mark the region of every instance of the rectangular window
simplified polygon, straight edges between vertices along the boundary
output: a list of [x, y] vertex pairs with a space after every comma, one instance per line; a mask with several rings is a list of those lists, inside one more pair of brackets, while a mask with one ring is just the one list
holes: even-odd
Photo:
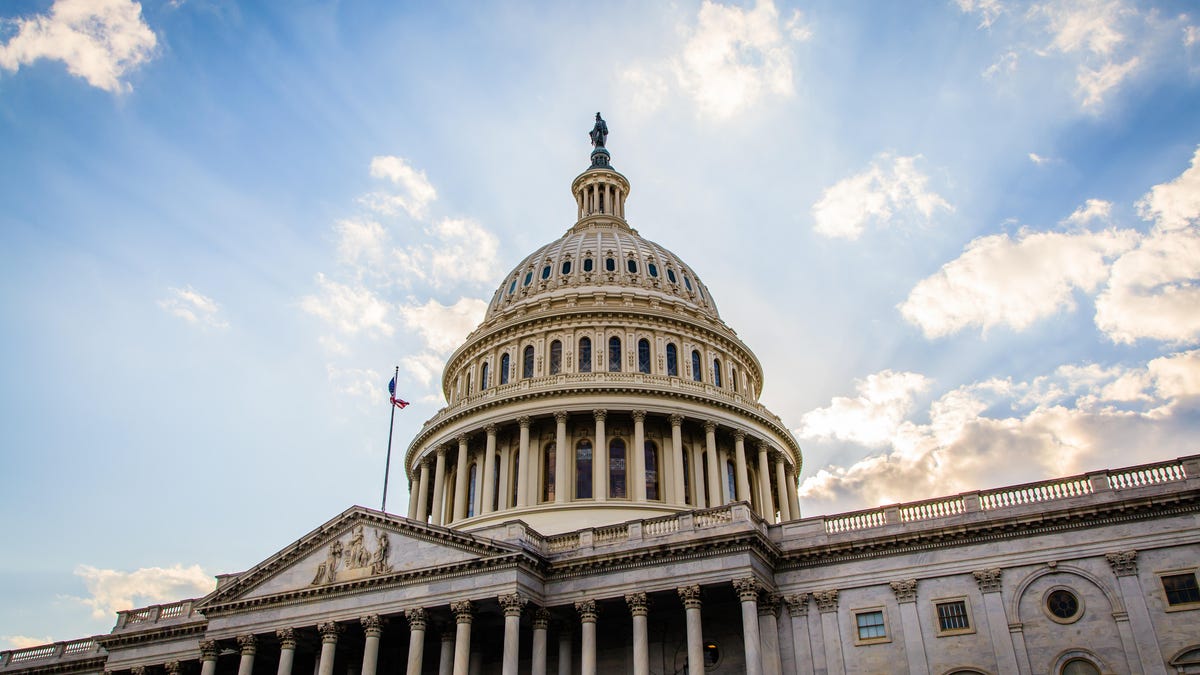
[[1160, 577], [1168, 605], [1172, 606], [1196, 603], [1200, 603], [1200, 588], [1197, 584], [1196, 574], [1192, 572], [1164, 575]]
[[859, 612], [855, 614], [857, 629], [858, 641], [871, 641], [886, 639], [886, 634], [883, 611], [881, 610]]
[[966, 602], [962, 600], [936, 603], [939, 631], [944, 632], [962, 631], [970, 629], [970, 621], [967, 611]]

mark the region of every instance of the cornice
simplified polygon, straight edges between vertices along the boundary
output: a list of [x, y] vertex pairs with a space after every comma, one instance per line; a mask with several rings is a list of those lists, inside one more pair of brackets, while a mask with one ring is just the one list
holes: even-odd
[[665, 544], [643, 545], [636, 548], [613, 551], [602, 551], [587, 557], [556, 561], [551, 557], [546, 573], [547, 580], [557, 580], [584, 576], [596, 571], [613, 572], [655, 566], [665, 561], [675, 562], [715, 557], [744, 552], [755, 554], [769, 567], [775, 567], [781, 555], [780, 549], [757, 529], [751, 529], [732, 534], [713, 536], [693, 536], [681, 541]]
[[29, 667], [23, 667], [11, 666], [1, 669], [0, 672], [11, 673], [21, 673], [21, 675], [53, 675], [65, 673], [83, 673], [88, 672], [93, 673], [104, 670], [104, 666], [107, 661], [107, 654], [102, 654], [83, 659], [64, 661]]
[[111, 634], [95, 637], [97, 643], [104, 649], [110, 652], [115, 648], [120, 648], [150, 642], [180, 638], [204, 633], [207, 627], [207, 619], [199, 619], [188, 623], [157, 627], [141, 631]]

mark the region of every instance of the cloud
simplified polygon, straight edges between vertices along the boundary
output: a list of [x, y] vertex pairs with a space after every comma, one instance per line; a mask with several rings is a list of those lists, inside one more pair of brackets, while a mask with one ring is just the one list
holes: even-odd
[[55, 642], [50, 636], [42, 637], [32, 637], [20, 635], [5, 635], [0, 637], [0, 640], [4, 641], [12, 649], [21, 649], [49, 644]]
[[392, 251], [398, 274], [396, 282], [405, 287], [411, 286], [413, 281], [418, 280], [437, 288], [444, 288], [463, 283], [485, 283], [491, 281], [498, 268], [497, 256], [499, 244], [497, 237], [478, 223], [469, 219], [445, 218], [426, 230], [426, 234], [433, 239], [432, 243], [416, 244]]
[[1124, 63], [1106, 63], [1096, 68], [1081, 67], [1077, 75], [1077, 90], [1082, 96], [1082, 104], [1084, 108], [1096, 108], [1102, 104], [1107, 93], [1121, 84], [1139, 64], [1140, 60], [1136, 58], [1132, 58]]
[[1069, 216], [1063, 222], [1066, 224], [1080, 227], [1088, 223], [1093, 220], [1107, 220], [1111, 213], [1112, 203], [1104, 200], [1096, 199], [1088, 199], [1085, 204], [1079, 207]]
[[215, 589], [215, 580], [197, 565], [187, 567], [177, 564], [168, 568], [155, 567], [138, 569], [131, 572], [97, 568], [89, 565], [81, 565], [76, 568], [75, 575], [83, 579], [90, 595], [85, 598], [71, 598], [91, 608], [93, 617], [99, 619], [111, 616], [118, 611], [202, 596]]
[[916, 169], [916, 162], [921, 156], [897, 157], [884, 153], [875, 157], [869, 168], [863, 172], [843, 179], [825, 190], [820, 200], [813, 205], [814, 230], [824, 236], [857, 239], [869, 222], [886, 227], [895, 216], [918, 215], [928, 222], [936, 209], [952, 211], [952, 207], [939, 195], [928, 189], [929, 177]]
[[1153, 221], [1160, 230], [1180, 230], [1195, 224], [1200, 217], [1200, 147], [1196, 148], [1189, 166], [1180, 176], [1170, 182], [1154, 186], [1136, 205], [1139, 215], [1144, 219]]
[[884, 445], [891, 439], [902, 420], [911, 412], [915, 395], [928, 389], [930, 381], [918, 373], [885, 370], [871, 375], [856, 383], [857, 397], [835, 397], [829, 406], [808, 412], [802, 417], [798, 435], [809, 438], [828, 438], [848, 441], [870, 447]]
[[436, 190], [426, 177], [424, 171], [413, 168], [405, 159], [394, 156], [377, 156], [372, 159], [370, 166], [370, 173], [372, 177], [385, 179], [400, 189], [400, 193], [371, 193], [363, 198], [363, 202], [374, 211], [389, 215], [393, 215], [401, 211], [407, 212], [412, 218], [420, 220], [427, 216], [429, 204], [437, 198]]
[[1047, 157], [1044, 157], [1032, 152], [1028, 153], [1029, 160], [1038, 166], [1042, 166], [1049, 163], [1054, 160]]
[[316, 280], [320, 292], [301, 298], [300, 306], [303, 310], [328, 322], [345, 335], [355, 335], [361, 332], [372, 333], [378, 336], [392, 336], [394, 328], [388, 320], [391, 312], [391, 306], [369, 289], [360, 285], [351, 286], [330, 280], [325, 275], [318, 273]]
[[946, 264], [935, 274], [919, 282], [899, 308], [905, 319], [921, 328], [927, 338], [942, 337], [971, 326], [979, 326], [985, 331], [994, 326], [1005, 326], [1021, 331], [1037, 320], [1075, 307], [1073, 295], [1076, 290], [1091, 292], [1107, 279], [1110, 260], [1133, 247], [1136, 241], [1135, 232], [1111, 230], [1099, 232], [1057, 233], [1022, 230], [1014, 241], [1006, 233], [977, 238], [967, 245], [962, 255]]
[[114, 93], [131, 91], [131, 86], [120, 79], [129, 71], [150, 60], [157, 43], [155, 34], [142, 19], [140, 4], [127, 0], [56, 0], [48, 13], [14, 20], [18, 32], [7, 43], [0, 45], [0, 67], [15, 72], [23, 65], [28, 65], [44, 58], [63, 62], [71, 74], [83, 78], [92, 86]]
[[980, 19], [979, 28], [990, 28], [999, 16], [1007, 10], [999, 0], [956, 0], [957, 5], [965, 13], [974, 13], [978, 15]]
[[338, 238], [337, 248], [339, 261], [356, 268], [369, 269], [378, 269], [382, 267], [388, 249], [388, 235], [383, 226], [375, 220], [351, 218], [338, 221], [334, 228]]
[[417, 354], [403, 357], [400, 364], [412, 377], [420, 382], [424, 387], [428, 387], [441, 377], [443, 370], [444, 360], [440, 355], [426, 351]]
[[158, 305], [167, 313], [182, 319], [192, 324], [209, 328], [222, 329], [226, 328], [230, 325], [221, 316], [220, 307], [213, 299], [198, 292], [190, 286], [183, 288], [169, 288], [170, 297], [158, 301]]
[[488, 304], [480, 299], [463, 297], [453, 304], [448, 306], [431, 299], [424, 304], [401, 306], [399, 312], [409, 328], [418, 331], [429, 349], [439, 354], [446, 354], [462, 344], [466, 337], [481, 322]]
[[713, 120], [726, 120], [760, 102], [769, 95], [788, 98], [794, 95], [793, 55], [792, 43], [811, 39], [812, 31], [798, 10], [793, 12], [782, 26], [777, 8], [771, 0], [758, 0], [753, 9], [725, 5], [705, 0], [700, 7], [694, 26], [682, 27], [682, 33], [687, 37], [678, 54], [661, 63], [633, 64], [624, 69], [619, 77], [639, 94], [633, 97], [641, 111], [649, 112], [656, 108], [672, 86], [678, 87], [696, 106], [697, 116]]
[[1010, 75], [1016, 72], [1020, 61], [1019, 54], [1015, 51], [1010, 50], [1001, 55], [996, 61], [983, 71], [983, 77], [990, 80], [1002, 75]]
[[337, 393], [368, 400], [383, 399], [386, 385], [390, 378], [372, 369], [341, 369], [331, 364], [327, 364], [326, 368], [328, 378]]

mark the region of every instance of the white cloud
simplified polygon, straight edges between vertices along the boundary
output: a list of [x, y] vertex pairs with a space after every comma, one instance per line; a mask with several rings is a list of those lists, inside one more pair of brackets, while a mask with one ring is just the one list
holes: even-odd
[[84, 78], [90, 85], [114, 93], [131, 91], [130, 85], [120, 79], [129, 71], [150, 60], [157, 42], [156, 36], [143, 20], [140, 4], [127, 0], [56, 0], [48, 13], [14, 20], [18, 32], [7, 43], [0, 45], [0, 66], [12, 72], [43, 58], [62, 61], [72, 75]]
[[1121, 84], [1139, 64], [1140, 60], [1136, 57], [1130, 59], [1124, 63], [1109, 62], [1095, 68], [1081, 66], [1077, 75], [1077, 91], [1081, 95], [1083, 108], [1094, 109], [1102, 104], [1107, 93]]
[[373, 220], [363, 219], [342, 219], [335, 224], [335, 230], [338, 236], [338, 256], [342, 263], [358, 268], [368, 267], [378, 269], [382, 267], [387, 252], [388, 242], [387, 232], [381, 224]]
[[916, 161], [921, 156], [897, 157], [884, 153], [876, 157], [866, 171], [841, 180], [824, 191], [821, 198], [813, 207], [815, 231], [825, 236], [857, 239], [870, 221], [884, 227], [894, 218], [906, 214], [916, 214], [928, 221], [937, 209], [952, 211], [952, 207], [939, 195], [928, 189], [929, 178], [915, 168]]
[[326, 367], [328, 379], [338, 394], [370, 400], [382, 399], [387, 391], [386, 386], [390, 378], [372, 369], [341, 369], [329, 363]]
[[1100, 55], [1110, 55], [1126, 38], [1120, 25], [1125, 17], [1137, 14], [1136, 10], [1126, 7], [1121, 0], [1062, 0], [1035, 6], [1029, 11], [1033, 15], [1039, 15], [1045, 19], [1052, 38], [1050, 47], [1064, 53], [1086, 51]]
[[835, 397], [829, 406], [808, 412], [802, 418], [797, 434], [809, 438], [831, 438], [849, 441], [870, 447], [886, 444], [892, 437], [903, 419], [911, 412], [915, 395], [928, 389], [930, 381], [918, 373], [885, 370], [871, 375], [856, 383], [857, 397]]
[[1186, 25], [1183, 29], [1184, 33], [1183, 44], [1188, 47], [1200, 44], [1200, 27], [1192, 25]]
[[205, 572], [197, 565], [187, 567], [177, 564], [168, 568], [155, 567], [138, 569], [131, 572], [97, 568], [89, 565], [79, 565], [74, 573], [83, 579], [90, 595], [85, 598], [72, 598], [91, 608], [93, 617], [99, 619], [111, 616], [118, 611], [202, 596], [216, 588], [214, 578]]
[[414, 169], [405, 159], [394, 156], [377, 156], [372, 159], [370, 166], [371, 177], [381, 178], [389, 181], [401, 190], [399, 193], [373, 193], [364, 197], [363, 201], [373, 210], [390, 215], [404, 211], [417, 220], [426, 218], [428, 205], [437, 198], [436, 190], [427, 178], [423, 170]]
[[427, 351], [403, 357], [400, 364], [411, 376], [427, 388], [441, 377], [445, 360], [437, 354]]
[[377, 335], [388, 336], [393, 334], [394, 328], [388, 321], [391, 308], [387, 302], [380, 298], [371, 290], [362, 286], [350, 286], [333, 281], [318, 273], [316, 280], [319, 287], [319, 294], [307, 296], [301, 299], [300, 305], [303, 310], [328, 322], [344, 334], [355, 335], [361, 332], [373, 333]]
[[220, 306], [213, 299], [198, 292], [190, 286], [183, 288], [169, 288], [170, 297], [158, 301], [158, 305], [166, 312], [193, 324], [211, 328], [222, 329], [227, 328], [229, 324], [221, 317]]
[[1019, 54], [1015, 51], [1010, 50], [1001, 55], [996, 61], [983, 71], [983, 77], [990, 80], [1002, 75], [1010, 75], [1017, 71], [1019, 60]]
[[1041, 156], [1035, 153], [1031, 152], [1027, 154], [1029, 158], [1035, 165], [1040, 166], [1046, 165], [1052, 161], [1050, 158]]
[[1111, 212], [1112, 203], [1104, 200], [1096, 199], [1087, 199], [1085, 204], [1080, 206], [1069, 216], [1063, 221], [1063, 223], [1080, 227], [1094, 220], [1108, 220]]
[[1170, 182], [1154, 186], [1136, 205], [1139, 215], [1146, 220], [1152, 220], [1161, 230], [1179, 230], [1195, 224], [1200, 217], [1200, 146], [1194, 153], [1189, 166], [1180, 176]]
[[437, 288], [445, 288], [461, 283], [487, 283], [498, 269], [498, 240], [495, 235], [473, 220], [445, 218], [425, 231], [434, 241], [430, 243], [415, 244], [393, 251], [394, 261], [398, 278], [394, 280], [402, 286], [411, 286], [413, 281], [421, 281]]
[[1032, 232], [1023, 230], [1014, 241], [1006, 233], [981, 237], [969, 243], [960, 257], [946, 264], [935, 274], [919, 282], [899, 308], [903, 316], [931, 338], [948, 335], [970, 326], [979, 326], [985, 330], [1002, 325], [1021, 330], [1056, 311], [1074, 309], [1073, 293], [1077, 290], [1092, 292], [1107, 278], [1110, 260], [1133, 247], [1137, 239], [1134, 231], [1111, 231], [1070, 233]]
[[432, 299], [421, 305], [410, 305], [398, 307], [399, 312], [408, 327], [419, 332], [429, 349], [439, 354], [446, 354], [459, 346], [482, 319], [488, 304], [480, 299], [463, 297], [452, 305], [444, 305]]
[[979, 28], [989, 28], [1006, 9], [1002, 3], [998, 0], [955, 0], [960, 9], [966, 13], [974, 13], [978, 15], [980, 19]]
[[12, 649], [21, 649], [49, 644], [55, 641], [50, 637], [34, 637], [19, 635], [6, 635], [0, 636], [0, 640], [4, 641]]

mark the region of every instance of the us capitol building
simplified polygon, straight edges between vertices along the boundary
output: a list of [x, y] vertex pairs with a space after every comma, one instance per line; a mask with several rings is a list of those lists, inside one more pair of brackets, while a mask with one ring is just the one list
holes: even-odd
[[447, 405], [425, 424], [404, 456], [411, 497], [403, 516], [354, 505], [247, 571], [217, 576], [217, 588], [205, 597], [122, 611], [109, 634], [0, 653], [0, 675], [420, 675], [631, 673], [637, 675], [910, 673], [923, 675], [1147, 673], [1200, 672], [1200, 456], [829, 516], [802, 518], [796, 492], [802, 450], [781, 419], [758, 402], [765, 374], [753, 352], [721, 318], [710, 290], [686, 262], [630, 227], [625, 214], [631, 183], [611, 166], [605, 122], [597, 114], [590, 167], [571, 182], [577, 219], [561, 237], [530, 254], [505, 277], [480, 325], [448, 360], [442, 381]]

